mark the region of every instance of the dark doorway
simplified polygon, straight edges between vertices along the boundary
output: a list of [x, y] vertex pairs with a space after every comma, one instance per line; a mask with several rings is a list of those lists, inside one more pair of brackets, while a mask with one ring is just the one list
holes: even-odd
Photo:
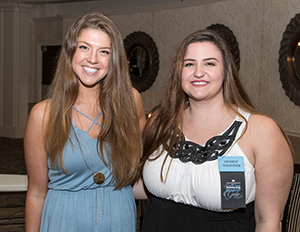
[[55, 45], [51, 46], [43, 46], [41, 47], [42, 53], [42, 99], [44, 99], [48, 86], [50, 85], [53, 79], [56, 69], [57, 62], [59, 54], [61, 49], [61, 45]]

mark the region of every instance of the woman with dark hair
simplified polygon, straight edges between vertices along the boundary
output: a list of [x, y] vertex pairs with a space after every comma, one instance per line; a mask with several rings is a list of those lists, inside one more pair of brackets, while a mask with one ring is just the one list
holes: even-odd
[[97, 12], [90, 12], [77, 19], [67, 32], [58, 61], [57, 68], [47, 99], [35, 105], [30, 113], [25, 133], [24, 141], [25, 157], [28, 175], [28, 188], [26, 202], [26, 214], [25, 221], [26, 231], [56, 231], [117, 231], [136, 232], [136, 207], [131, 185], [136, 176], [137, 165], [141, 157], [142, 150], [141, 129], [146, 121], [142, 101], [138, 92], [132, 88], [129, 75], [127, 60], [122, 38], [118, 29], [114, 22], [107, 16]]
[[[280, 127], [274, 120], [255, 109], [241, 84], [230, 52], [225, 41], [215, 32], [207, 30], [201, 30], [187, 36], [181, 44], [174, 59], [172, 69], [160, 107], [150, 118], [147, 122], [143, 133], [144, 143], [144, 154], [142, 159], [144, 184], [151, 195], [149, 204], [146, 209], [142, 226], [142, 232], [148, 232], [207, 231], [212, 232], [235, 231], [248, 232], [280, 232], [284, 208], [287, 200], [292, 181], [293, 171], [293, 159], [291, 146], [286, 136]], [[138, 183], [134, 188], [135, 195], [141, 194]]]

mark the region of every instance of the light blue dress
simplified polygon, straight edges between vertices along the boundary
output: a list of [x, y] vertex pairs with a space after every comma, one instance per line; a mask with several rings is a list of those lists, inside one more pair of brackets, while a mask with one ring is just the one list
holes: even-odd
[[[68, 174], [66, 174], [61, 170], [51, 166], [48, 158], [49, 178], [48, 191], [43, 210], [40, 231], [43, 232], [91, 232], [95, 231], [108, 232], [136, 232], [136, 207], [131, 186], [124, 187], [119, 190], [114, 190], [111, 170], [104, 165], [97, 153], [97, 140], [89, 136], [87, 133], [100, 115], [94, 120], [90, 118], [93, 122], [89, 129], [85, 132], [79, 129], [72, 120], [70, 136], [72, 144], [68, 141], [64, 149], [63, 161]], [[93, 180], [93, 167], [95, 172], [102, 172], [105, 176], [105, 182], [102, 184], [95, 184]], [[90, 147], [91, 156], [89, 152]], [[107, 160], [107, 153], [105, 155]]]

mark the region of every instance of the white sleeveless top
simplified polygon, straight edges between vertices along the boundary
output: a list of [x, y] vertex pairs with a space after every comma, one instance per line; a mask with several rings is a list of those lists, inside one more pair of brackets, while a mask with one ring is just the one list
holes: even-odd
[[[143, 173], [143, 177], [145, 185], [150, 193], [158, 197], [214, 211], [229, 211], [227, 210], [222, 210], [221, 203], [221, 192], [219, 166], [217, 157], [206, 160], [201, 158], [195, 159], [184, 155], [181, 157], [176, 152], [173, 159], [169, 155], [163, 169], [163, 175], [165, 182], [161, 182], [161, 168], [167, 153], [165, 150], [162, 155], [157, 160], [147, 160], [144, 166]], [[214, 137], [207, 142], [205, 146], [201, 146], [192, 142], [194, 149], [197, 147], [201, 149], [210, 146], [209, 144], [216, 140], [221, 136], [226, 137], [223, 141], [228, 141], [228, 137], [233, 133], [232, 128], [238, 129], [236, 135], [233, 139], [229, 149], [224, 149], [224, 154], [221, 154], [223, 150], [218, 148], [222, 145], [222, 141], [217, 149], [219, 154], [214, 151], [212, 156], [241, 156], [243, 157], [245, 169], [245, 194], [246, 204], [247, 204], [255, 200], [255, 191], [256, 187], [255, 178], [255, 169], [243, 152], [236, 141], [240, 136], [244, 129], [246, 124], [244, 120], [237, 115], [233, 123], [222, 133], [218, 136]], [[149, 157], [151, 158], [155, 157], [161, 152], [162, 146]], [[251, 114], [241, 111], [239, 108], [239, 112], [248, 120]], [[170, 162], [171, 163], [167, 178], [166, 175]], [[233, 125], [240, 124], [239, 128]], [[186, 137], [184, 141], [189, 141]]]

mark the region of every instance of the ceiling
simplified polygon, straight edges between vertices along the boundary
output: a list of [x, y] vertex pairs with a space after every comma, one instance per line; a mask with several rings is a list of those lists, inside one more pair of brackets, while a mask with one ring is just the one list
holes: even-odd
[[[43, 4], [60, 3], [77, 2], [85, 2], [82, 0], [0, 0], [0, 3], [21, 3], [38, 4]], [[102, 0], [98, 0], [100, 1]]]
[[118, 8], [119, 6], [124, 7], [124, 6], [129, 7], [137, 7], [158, 6], [168, 6], [169, 4], [170, 8], [173, 4], [185, 6], [198, 4], [196, 5], [198, 5], [216, 2], [227, 1], [225, 0], [0, 0], [0, 5], [3, 3], [7, 4], [8, 3], [12, 4], [15, 3], [25, 3], [37, 5], [38, 4], [56, 4], [69, 3], [98, 2], [98, 4], [103, 4], [107, 6], [112, 6]]
[[[142, 12], [151, 11], [164, 10], [189, 7], [200, 5], [209, 4], [217, 2], [227, 1], [229, 0], [0, 0], [0, 5], [23, 4], [31, 4], [34, 6], [39, 7], [43, 5], [47, 5], [50, 6], [50, 9], [60, 9], [60, 12], [55, 12], [62, 17], [71, 17], [75, 15], [81, 14], [83, 9], [86, 10], [101, 9], [101, 12], [111, 15], [116, 14], [121, 14]], [[51, 8], [51, 5], [56, 5], [55, 8]], [[61, 7], [58, 8], [59, 4]]]

